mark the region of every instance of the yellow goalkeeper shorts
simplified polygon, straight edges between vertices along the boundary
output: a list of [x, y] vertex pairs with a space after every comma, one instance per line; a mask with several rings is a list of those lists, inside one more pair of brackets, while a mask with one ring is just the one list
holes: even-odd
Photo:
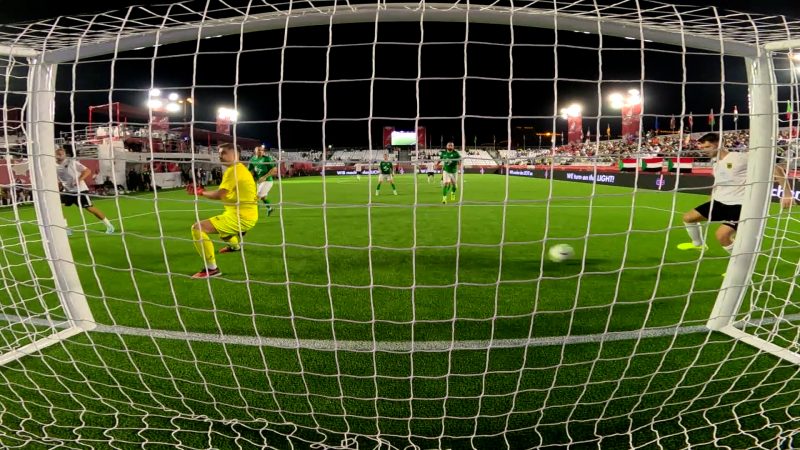
[[227, 214], [222, 214], [209, 218], [210, 221], [220, 235], [224, 236], [229, 235], [235, 235], [246, 232], [256, 225], [257, 221], [243, 219], [235, 215]]

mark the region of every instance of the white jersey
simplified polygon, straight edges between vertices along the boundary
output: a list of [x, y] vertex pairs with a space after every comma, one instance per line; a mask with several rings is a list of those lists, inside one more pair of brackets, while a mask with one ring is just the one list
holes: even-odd
[[725, 204], [732, 205], [739, 205], [743, 204], [745, 193], [745, 188], [747, 177], [747, 167], [748, 153], [729, 152], [724, 158], [715, 162], [713, 167], [714, 181], [714, 187], [712, 193], [712, 199]]
[[362, 165], [360, 164], [355, 164], [355, 171], [357, 172], [361, 172], [362, 170]]
[[796, 145], [792, 145], [784, 153], [782, 157], [778, 159], [778, 164], [785, 164], [787, 171], [800, 170], [800, 154]]
[[81, 173], [87, 169], [83, 164], [72, 158], [66, 158], [62, 163], [57, 165], [57, 175], [58, 179], [61, 183], [66, 191], [71, 192], [75, 192], [88, 191], [88, 188], [84, 181], [79, 180]]

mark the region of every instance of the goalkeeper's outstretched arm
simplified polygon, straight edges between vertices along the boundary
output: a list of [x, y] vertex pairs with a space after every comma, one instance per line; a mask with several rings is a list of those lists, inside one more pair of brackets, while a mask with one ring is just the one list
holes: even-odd
[[214, 200], [218, 200], [224, 198], [227, 194], [227, 190], [225, 189], [219, 189], [221, 190], [207, 191], [203, 191], [202, 196], [206, 198]]
[[190, 195], [194, 195], [214, 200], [218, 200], [226, 197], [228, 192], [227, 189], [222, 189], [210, 191], [206, 190], [202, 187], [191, 185], [187, 186], [187, 193]]

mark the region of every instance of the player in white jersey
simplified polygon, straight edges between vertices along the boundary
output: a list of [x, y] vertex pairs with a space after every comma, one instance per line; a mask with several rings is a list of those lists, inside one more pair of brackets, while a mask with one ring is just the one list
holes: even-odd
[[357, 178], [357, 180], [360, 180], [361, 178], [362, 167], [361, 163], [356, 163], [355, 166], [355, 170]]
[[429, 184], [434, 180], [435, 168], [435, 164], [433, 161], [429, 161], [426, 166], [427, 177], [427, 183]]
[[[87, 210], [104, 223], [106, 227], [106, 233], [110, 234], [115, 232], [114, 227], [101, 210], [94, 206], [88, 194], [88, 187], [84, 181], [92, 176], [92, 171], [76, 160], [72, 158], [67, 158], [66, 151], [62, 148], [58, 148], [55, 153], [55, 157], [57, 165], [57, 175], [60, 186], [63, 191], [61, 194], [61, 203], [66, 206], [77, 205]], [[67, 227], [67, 234], [72, 235], [71, 229]]]
[[[709, 221], [722, 223], [716, 231], [715, 236], [718, 241], [727, 252], [731, 253], [742, 207], [745, 197], [745, 190], [747, 182], [747, 175], [748, 153], [731, 152], [724, 148], [720, 148], [720, 136], [716, 133], [708, 133], [698, 140], [699, 148], [711, 157], [718, 157], [713, 167], [714, 183], [710, 201], [703, 204], [684, 214], [683, 221], [692, 242], [681, 243], [677, 247], [682, 250], [701, 249], [708, 248], [703, 242], [702, 229], [699, 222]], [[791, 206], [793, 201], [785, 173], [782, 167], [776, 166], [774, 170], [775, 181], [784, 186], [787, 193], [781, 199], [781, 206], [787, 208]]]

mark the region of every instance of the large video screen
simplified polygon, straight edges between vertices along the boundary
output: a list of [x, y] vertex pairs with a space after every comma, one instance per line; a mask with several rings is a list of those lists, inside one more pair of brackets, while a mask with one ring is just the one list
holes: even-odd
[[416, 132], [412, 131], [393, 131], [391, 134], [391, 145], [396, 146], [413, 146], [417, 144], [417, 136]]

